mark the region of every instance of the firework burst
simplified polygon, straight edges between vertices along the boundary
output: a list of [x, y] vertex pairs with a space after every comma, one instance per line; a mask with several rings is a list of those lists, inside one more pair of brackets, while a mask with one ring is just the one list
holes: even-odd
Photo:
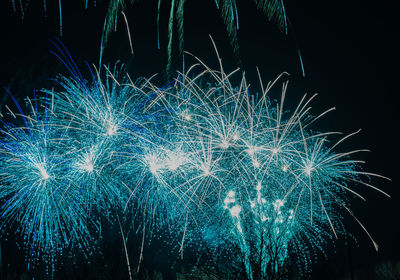
[[[201, 209], [201, 215], [194, 215], [196, 227], [185, 225], [184, 237], [198, 241], [200, 237], [189, 231], [216, 225], [226, 239], [219, 244], [232, 244], [239, 251], [249, 279], [257, 278], [280, 279], [282, 270], [291, 252], [301, 257], [305, 251], [324, 251], [325, 242], [346, 233], [342, 223], [345, 211], [354, 217], [370, 238], [376, 250], [377, 244], [365, 228], [349, 209], [348, 202], [351, 194], [364, 200], [363, 196], [352, 188], [355, 183], [374, 189], [389, 197], [386, 193], [365, 182], [370, 177], [388, 178], [361, 170], [362, 161], [350, 158], [355, 154], [367, 150], [357, 150], [345, 152], [336, 152], [336, 147], [355, 133], [345, 136], [333, 143], [329, 139], [341, 134], [337, 132], [314, 132], [310, 128], [317, 120], [335, 108], [330, 109], [314, 117], [310, 112], [310, 104], [316, 95], [309, 97], [305, 95], [292, 113], [283, 108], [288, 83], [283, 83], [281, 101], [273, 101], [268, 96], [270, 89], [278, 80], [271, 82], [264, 88], [261, 81], [262, 93], [257, 95], [251, 95], [244, 75], [238, 87], [231, 86], [230, 78], [234, 73], [225, 74], [223, 70], [217, 71], [211, 70], [200, 61], [201, 69], [197, 71], [194, 67], [176, 81], [174, 86], [160, 93], [154, 102], [167, 108], [174, 127], [172, 134], [183, 155], [174, 160], [179, 166], [180, 172], [163, 173], [162, 180], [183, 193], [179, 198], [186, 200], [185, 205], [193, 205], [194, 209]], [[150, 169], [155, 167], [161, 171], [164, 159], [159, 155], [152, 155]], [[173, 180], [177, 174], [184, 174], [182, 183]], [[310, 264], [313, 257], [300, 261]], [[160, 174], [152, 174], [159, 178]]]
[[[42, 90], [47, 95], [41, 100], [43, 111], [39, 113], [37, 99], [26, 101], [31, 113], [27, 115], [10, 113], [10, 117], [21, 118], [23, 127], [3, 122], [1, 149], [1, 216], [3, 223], [17, 223], [26, 238], [26, 245], [55, 255], [58, 249], [77, 244], [81, 247], [90, 247], [90, 237], [98, 233], [103, 217], [114, 221], [121, 213], [140, 223], [138, 227], [143, 233], [161, 232], [178, 238], [181, 257], [186, 246], [196, 247], [200, 251], [206, 247], [214, 254], [230, 254], [236, 256], [234, 261], [243, 263], [248, 279], [281, 279], [290, 254], [301, 257], [305, 251], [322, 251], [327, 240], [337, 238], [345, 232], [342, 222], [345, 211], [354, 217], [371, 239], [377, 250], [377, 244], [348, 207], [350, 194], [364, 199], [362, 195], [353, 189], [354, 182], [387, 194], [362, 179], [370, 177], [385, 177], [360, 170], [361, 161], [352, 159], [353, 155], [364, 150], [337, 152], [337, 147], [354, 133], [332, 141], [337, 132], [314, 132], [310, 127], [332, 109], [315, 116], [311, 114], [311, 102], [316, 96], [303, 96], [293, 111], [285, 110], [284, 105], [288, 83], [283, 83], [281, 101], [275, 101], [267, 95], [279, 79], [265, 85], [260, 81], [261, 93], [252, 95], [243, 73], [237, 87], [229, 81], [237, 71], [227, 74], [221, 69], [217, 71], [210, 69], [199, 60], [199, 65], [195, 65], [171, 83], [161, 88], [144, 79], [135, 83], [121, 75], [121, 68], [105, 68], [102, 75], [95, 71], [91, 81], [86, 81], [70, 62], [64, 61], [73, 75], [69, 78], [60, 76], [57, 80], [58, 86], [55, 90]], [[300, 261], [310, 265], [313, 258], [309, 257]]]
[[37, 110], [39, 100], [27, 100], [32, 112], [28, 115], [18, 114], [10, 113], [12, 117], [24, 120], [25, 126], [15, 126], [9, 123], [2, 122], [1, 157], [1, 184], [0, 195], [2, 203], [1, 212], [1, 223], [8, 227], [15, 226], [22, 234], [33, 260], [40, 254], [44, 254], [51, 258], [58, 254], [67, 247], [73, 248], [77, 245], [85, 247], [89, 236], [87, 231], [85, 215], [76, 206], [77, 202], [76, 198], [78, 194], [75, 189], [71, 188], [66, 175], [71, 164], [70, 158], [64, 157], [64, 149], [68, 148], [69, 138], [55, 130], [52, 124], [55, 120], [53, 115], [46, 109], [42, 113]]

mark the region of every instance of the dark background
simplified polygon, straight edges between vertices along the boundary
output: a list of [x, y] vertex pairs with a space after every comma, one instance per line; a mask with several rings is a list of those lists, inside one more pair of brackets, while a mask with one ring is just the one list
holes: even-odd
[[[392, 2], [386, 1], [371, 3], [364, 1], [305, 1], [285, 0], [287, 12], [290, 23], [288, 35], [282, 34], [275, 25], [267, 22], [251, 0], [238, 0], [240, 26], [239, 33], [240, 54], [244, 69], [254, 91], [258, 91], [255, 67], [259, 67], [265, 83], [285, 71], [290, 72], [287, 105], [290, 109], [298, 102], [304, 93], [319, 93], [312, 110], [316, 114], [333, 106], [337, 108], [314, 127], [323, 131], [337, 130], [348, 133], [362, 127], [362, 132], [348, 141], [346, 148], [366, 148], [372, 151], [359, 157], [367, 161], [365, 170], [391, 177], [393, 182], [373, 179], [373, 183], [392, 195], [391, 199], [361, 186], [357, 187], [367, 198], [367, 204], [353, 200], [352, 208], [357, 216], [365, 225], [380, 246], [380, 250], [375, 252], [369, 239], [351, 217], [347, 217], [349, 231], [356, 235], [357, 242], [351, 241], [346, 246], [345, 237], [327, 248], [328, 260], [322, 258], [313, 268], [312, 279], [341, 279], [353, 269], [355, 274], [370, 274], [374, 266], [382, 262], [400, 262], [399, 195], [397, 170], [398, 138], [398, 49], [395, 42], [399, 34]], [[2, 0], [0, 4], [0, 86], [7, 88], [20, 99], [38, 89], [53, 85], [48, 79], [67, 71], [59, 61], [49, 50], [56, 50], [50, 41], [58, 37], [64, 43], [84, 74], [88, 74], [84, 62], [98, 65], [100, 37], [107, 6], [99, 0], [96, 6], [91, 3], [85, 11], [82, 1], [63, 1], [63, 37], [59, 31], [58, 1], [48, 0], [48, 13], [44, 14], [41, 1], [31, 1], [23, 19], [18, 11], [14, 14], [10, 0]], [[164, 70], [166, 65], [167, 25], [169, 10], [168, 1], [164, 1], [160, 25], [161, 31], [161, 49], [157, 50], [156, 21], [156, 1], [142, 0], [126, 10], [135, 54], [131, 55], [125, 24], [120, 17], [117, 32], [112, 35], [105, 52], [105, 63], [113, 63], [118, 60], [127, 64], [127, 69], [132, 77], [149, 76], [158, 72], [160, 84], [165, 82]], [[218, 65], [208, 34], [213, 36], [227, 71], [235, 70], [238, 60], [234, 55], [222, 20], [213, 0], [188, 0], [185, 7], [185, 49], [197, 56], [213, 67]], [[11, 257], [14, 253], [9, 243], [2, 253], [2, 269], [7, 266], [24, 272], [25, 265], [9, 263], [16, 260]], [[5, 90], [0, 89], [0, 102], [2, 106], [11, 102]], [[302, 76], [297, 49], [302, 53], [306, 76]], [[180, 69], [181, 58], [174, 48], [174, 67]]]

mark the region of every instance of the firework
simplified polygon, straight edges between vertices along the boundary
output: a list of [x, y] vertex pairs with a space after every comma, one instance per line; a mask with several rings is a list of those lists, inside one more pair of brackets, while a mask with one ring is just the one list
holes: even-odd
[[[169, 0], [169, 7], [168, 35], [167, 52], [168, 61], [167, 66], [167, 73], [172, 74], [171, 66], [172, 62], [172, 46], [174, 34], [174, 28], [177, 29], [179, 43], [178, 44], [178, 50], [182, 54], [184, 45], [184, 15], [186, 0]], [[239, 15], [236, 0], [214, 0], [216, 6], [220, 13], [225, 25], [233, 48], [235, 53], [239, 57], [238, 33], [239, 27]], [[102, 36], [100, 61], [102, 57], [104, 49], [108, 42], [110, 34], [116, 30], [116, 24], [120, 13], [122, 14], [129, 30], [127, 19], [124, 13], [129, 3], [131, 6], [136, 2], [133, 0], [109, 0], [108, 7], [104, 22]], [[257, 7], [257, 9], [263, 13], [267, 20], [275, 24], [283, 32], [288, 33], [288, 25], [285, 8], [283, 0], [253, 0]], [[14, 12], [19, 11], [24, 18], [26, 8], [30, 3], [22, 0], [11, 0], [12, 5]], [[160, 26], [159, 28], [162, 0], [157, 0], [157, 14], [156, 18], [157, 24], [157, 43], [159, 49], [160, 47]], [[60, 35], [62, 35], [63, 26], [62, 25], [63, 18], [62, 5], [62, 0], [53, 0], [58, 4], [59, 16], [59, 21]], [[43, 0], [43, 6], [44, 12], [47, 13], [47, 4], [48, 0]], [[82, 1], [86, 9], [91, 1], [87, 0]], [[132, 54], [133, 52], [132, 44], [130, 41]], [[301, 62], [301, 56], [299, 51], [299, 57]], [[130, 34], [128, 30], [128, 35], [130, 40]]]
[[[174, 32], [174, 26], [176, 25], [179, 40], [178, 47], [179, 52], [182, 53], [184, 45], [184, 15], [186, 0], [170, 0], [169, 7], [168, 35], [167, 54], [168, 59], [167, 68], [167, 72], [171, 75], [172, 51], [172, 47]], [[236, 0], [215, 0], [215, 5], [220, 12], [227, 30], [232, 46], [236, 54], [239, 55], [238, 35], [239, 23], [239, 15]], [[284, 4], [282, 0], [253, 0], [256, 5], [258, 10], [264, 14], [268, 21], [275, 23], [279, 29], [287, 34], [288, 27], [285, 8]], [[127, 6], [126, 3], [134, 4], [134, 1], [116, 0], [110, 2], [103, 28], [101, 52], [102, 53], [112, 31], [115, 30], [115, 23], [120, 12], [124, 15], [126, 22], [126, 17], [123, 13]], [[157, 40], [158, 48], [160, 48], [159, 29], [162, 0], [157, 0]]]
[[[170, 134], [182, 155], [174, 159], [173, 169], [168, 169], [170, 157], [160, 154], [151, 154], [149, 168], [158, 184], [167, 182], [168, 188], [179, 192], [179, 197], [189, 209], [197, 209], [193, 224], [186, 220], [184, 235], [189, 241], [197, 242], [205, 235], [215, 235], [206, 229], [220, 230], [222, 239], [217, 245], [234, 248], [239, 252], [240, 260], [244, 265], [248, 279], [266, 278], [280, 279], [290, 253], [303, 257], [306, 251], [323, 251], [327, 241], [346, 233], [342, 221], [346, 212], [355, 218], [371, 239], [376, 250], [378, 246], [365, 228], [349, 209], [348, 202], [351, 194], [363, 199], [361, 194], [353, 190], [353, 185], [357, 183], [374, 189], [387, 196], [384, 192], [363, 180], [372, 177], [386, 177], [362, 171], [360, 165], [364, 162], [350, 158], [355, 154], [367, 150], [357, 150], [337, 153], [334, 149], [355, 132], [332, 143], [329, 139], [341, 133], [334, 132], [314, 132], [310, 127], [333, 108], [314, 116], [310, 113], [310, 103], [316, 95], [310, 97], [304, 96], [293, 112], [288, 111], [283, 107], [288, 83], [284, 83], [280, 102], [269, 99], [268, 93], [277, 80], [270, 83], [264, 89], [261, 81], [262, 93], [257, 95], [249, 93], [249, 88], [244, 77], [237, 87], [231, 86], [230, 77], [234, 74], [211, 70], [199, 61], [203, 68], [197, 71], [192, 68], [177, 80], [174, 86], [160, 93], [155, 102], [160, 106], [165, 106], [173, 123], [173, 130]], [[309, 257], [299, 261], [305, 263], [306, 269], [313, 260]], [[202, 237], [187, 231], [200, 229]]]
[[[312, 258], [300, 259], [305, 251], [323, 251], [326, 242], [345, 233], [342, 222], [346, 211], [354, 217], [347, 205], [351, 194], [363, 199], [362, 195], [353, 189], [353, 183], [358, 183], [386, 194], [369, 183], [363, 182], [363, 178], [382, 176], [360, 170], [361, 161], [352, 159], [352, 155], [364, 150], [336, 152], [337, 147], [353, 133], [334, 142], [329, 139], [340, 133], [312, 131], [310, 127], [332, 108], [315, 116], [310, 113], [310, 103], [316, 96], [304, 96], [294, 110], [285, 110], [284, 103], [288, 83], [283, 83], [281, 101], [275, 101], [267, 95], [279, 79], [270, 82], [265, 88], [261, 80], [261, 94], [251, 94], [244, 75], [236, 87], [229, 80], [234, 74], [210, 69], [201, 62], [166, 86], [159, 88], [144, 79], [135, 82], [123, 77], [121, 68], [116, 66], [111, 70], [105, 66], [102, 74], [93, 70], [92, 80], [85, 80], [71, 61], [64, 61], [72, 73], [71, 77], [59, 76], [55, 90], [43, 90], [46, 96], [39, 101], [44, 109], [39, 113], [37, 99], [26, 99], [31, 112], [29, 115], [10, 113], [10, 117], [20, 118], [24, 125], [18, 127], [3, 121], [1, 150], [1, 218], [8, 223], [17, 223], [24, 236], [28, 247], [46, 251], [54, 256], [59, 249], [73, 246], [89, 247], [93, 236], [97, 235], [103, 217], [113, 221], [120, 215], [125, 215], [138, 222], [137, 229], [142, 231], [144, 238], [154, 232], [179, 239], [179, 249], [182, 257], [185, 248], [211, 249], [212, 254], [228, 254], [236, 257], [234, 262], [243, 264], [248, 279], [264, 278], [279, 279], [291, 254], [299, 256], [299, 261], [310, 265]], [[376, 249], [377, 244], [365, 229]]]
[[70, 184], [67, 174], [71, 164], [71, 159], [64, 156], [64, 152], [70, 141], [67, 135], [55, 129], [52, 124], [55, 120], [53, 115], [46, 108], [42, 113], [37, 108], [41, 102], [36, 99], [27, 101], [31, 109], [31, 113], [25, 116], [20, 109], [20, 114], [15, 114], [10, 111], [10, 116], [24, 120], [24, 126], [17, 126], [2, 121], [1, 135], [1, 179], [0, 198], [2, 203], [1, 210], [1, 225], [10, 228], [14, 228], [23, 235], [25, 243], [32, 261], [41, 254], [53, 258], [66, 248], [81, 247], [87, 247], [88, 235], [85, 214], [77, 206], [79, 194]]

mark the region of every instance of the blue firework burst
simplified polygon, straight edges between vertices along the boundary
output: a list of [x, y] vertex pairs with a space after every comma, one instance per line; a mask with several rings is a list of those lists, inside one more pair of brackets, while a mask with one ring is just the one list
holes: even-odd
[[[113, 221], [120, 215], [126, 215], [136, 222], [144, 237], [156, 231], [176, 238], [181, 255], [187, 246], [200, 251], [206, 247], [214, 255], [231, 255], [230, 260], [244, 265], [244, 273], [250, 279], [274, 276], [279, 278], [291, 254], [300, 256], [306, 251], [322, 251], [327, 241], [346, 233], [342, 223], [346, 211], [355, 218], [371, 239], [377, 250], [377, 245], [363, 225], [353, 214], [348, 206], [349, 194], [365, 199], [351, 187], [355, 182], [388, 195], [363, 179], [370, 177], [385, 177], [360, 170], [362, 161], [352, 159], [353, 155], [364, 150], [338, 152], [337, 147], [353, 133], [333, 142], [334, 132], [314, 132], [309, 127], [332, 109], [315, 116], [311, 114], [310, 103], [316, 96], [304, 96], [293, 111], [283, 108], [288, 83], [284, 83], [280, 101], [275, 101], [267, 95], [277, 80], [270, 83], [257, 94], [251, 94], [244, 76], [236, 88], [229, 80], [233, 74], [209, 69], [200, 60], [201, 70], [194, 67], [161, 89], [145, 79], [134, 82], [122, 75], [122, 68], [104, 68], [102, 75], [97, 72], [88, 80], [83, 79], [72, 62], [65, 64], [70, 66], [71, 77], [59, 76], [55, 90], [42, 90], [47, 95], [40, 100], [42, 110], [38, 110], [38, 99], [26, 101], [31, 113], [25, 116], [19, 107], [20, 127], [2, 121], [1, 158], [1, 219], [4, 224], [17, 223], [25, 238], [27, 247], [53, 255], [63, 248], [71, 247], [90, 248], [104, 217]], [[300, 261], [310, 265], [313, 258], [309, 257]], [[18, 117], [10, 111], [10, 117]]]

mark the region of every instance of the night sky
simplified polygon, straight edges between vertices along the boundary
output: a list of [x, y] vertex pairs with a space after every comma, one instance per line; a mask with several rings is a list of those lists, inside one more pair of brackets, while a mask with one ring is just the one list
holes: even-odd
[[[347, 225], [358, 241], [350, 241], [350, 246], [345, 245], [345, 238], [338, 239], [336, 246], [327, 246], [328, 260], [320, 260], [314, 267], [313, 279], [322, 279], [324, 271], [338, 269], [340, 273], [328, 279], [341, 279], [349, 270], [349, 250], [354, 271], [366, 270], [383, 261], [400, 262], [400, 192], [398, 188], [398, 106], [398, 49], [394, 43], [399, 34], [390, 1], [382, 1], [368, 4], [364, 1], [305, 1], [285, 0], [289, 22], [289, 35], [282, 34], [274, 24], [268, 23], [251, 0], [238, 0], [240, 26], [239, 33], [240, 57], [252, 89], [258, 91], [256, 69], [257, 65], [265, 81], [271, 80], [284, 71], [288, 72], [290, 81], [287, 96], [287, 106], [292, 109], [304, 93], [319, 93], [311, 111], [316, 114], [334, 106], [336, 110], [315, 125], [315, 129], [323, 131], [339, 130], [347, 134], [362, 127], [362, 132], [347, 142], [347, 149], [366, 148], [372, 152], [359, 155], [361, 159], [366, 160], [365, 170], [390, 177], [393, 182], [373, 178], [373, 183], [392, 195], [391, 199], [361, 186], [356, 187], [368, 198], [366, 203], [352, 199], [352, 208], [357, 216], [366, 226], [379, 245], [381, 249], [376, 253], [368, 238], [350, 216], [346, 217]], [[7, 88], [20, 99], [36, 90], [53, 85], [49, 79], [67, 71], [62, 64], [50, 51], [55, 49], [50, 40], [60, 39], [66, 46], [84, 74], [89, 74], [84, 63], [98, 64], [99, 46], [106, 6], [102, 1], [98, 0], [97, 6], [91, 5], [85, 10], [81, 0], [63, 0], [63, 37], [59, 34], [58, 1], [48, 0], [47, 16], [43, 13], [42, 1], [32, 1], [22, 21], [20, 13], [12, 11], [11, 0], [1, 0], [0, 7], [0, 101], [1, 106], [12, 103], [3, 87]], [[131, 55], [125, 24], [120, 17], [117, 32], [113, 34], [105, 51], [105, 63], [113, 63], [118, 60], [126, 64], [129, 74], [135, 78], [161, 73], [159, 79], [160, 83], [166, 82], [164, 72], [166, 61], [168, 6], [164, 3], [161, 19], [161, 49], [157, 50], [156, 19], [156, 1], [138, 0], [134, 6], [127, 9], [126, 13], [131, 31], [134, 55]], [[188, 0], [185, 7], [185, 49], [213, 67], [218, 65], [209, 35], [215, 40], [227, 72], [238, 67], [238, 60], [233, 53], [225, 27], [213, 0]], [[174, 67], [180, 69], [181, 59], [175, 48], [174, 57]], [[302, 55], [306, 77], [302, 76], [298, 50]], [[3, 268], [8, 261], [5, 250], [2, 254]]]

